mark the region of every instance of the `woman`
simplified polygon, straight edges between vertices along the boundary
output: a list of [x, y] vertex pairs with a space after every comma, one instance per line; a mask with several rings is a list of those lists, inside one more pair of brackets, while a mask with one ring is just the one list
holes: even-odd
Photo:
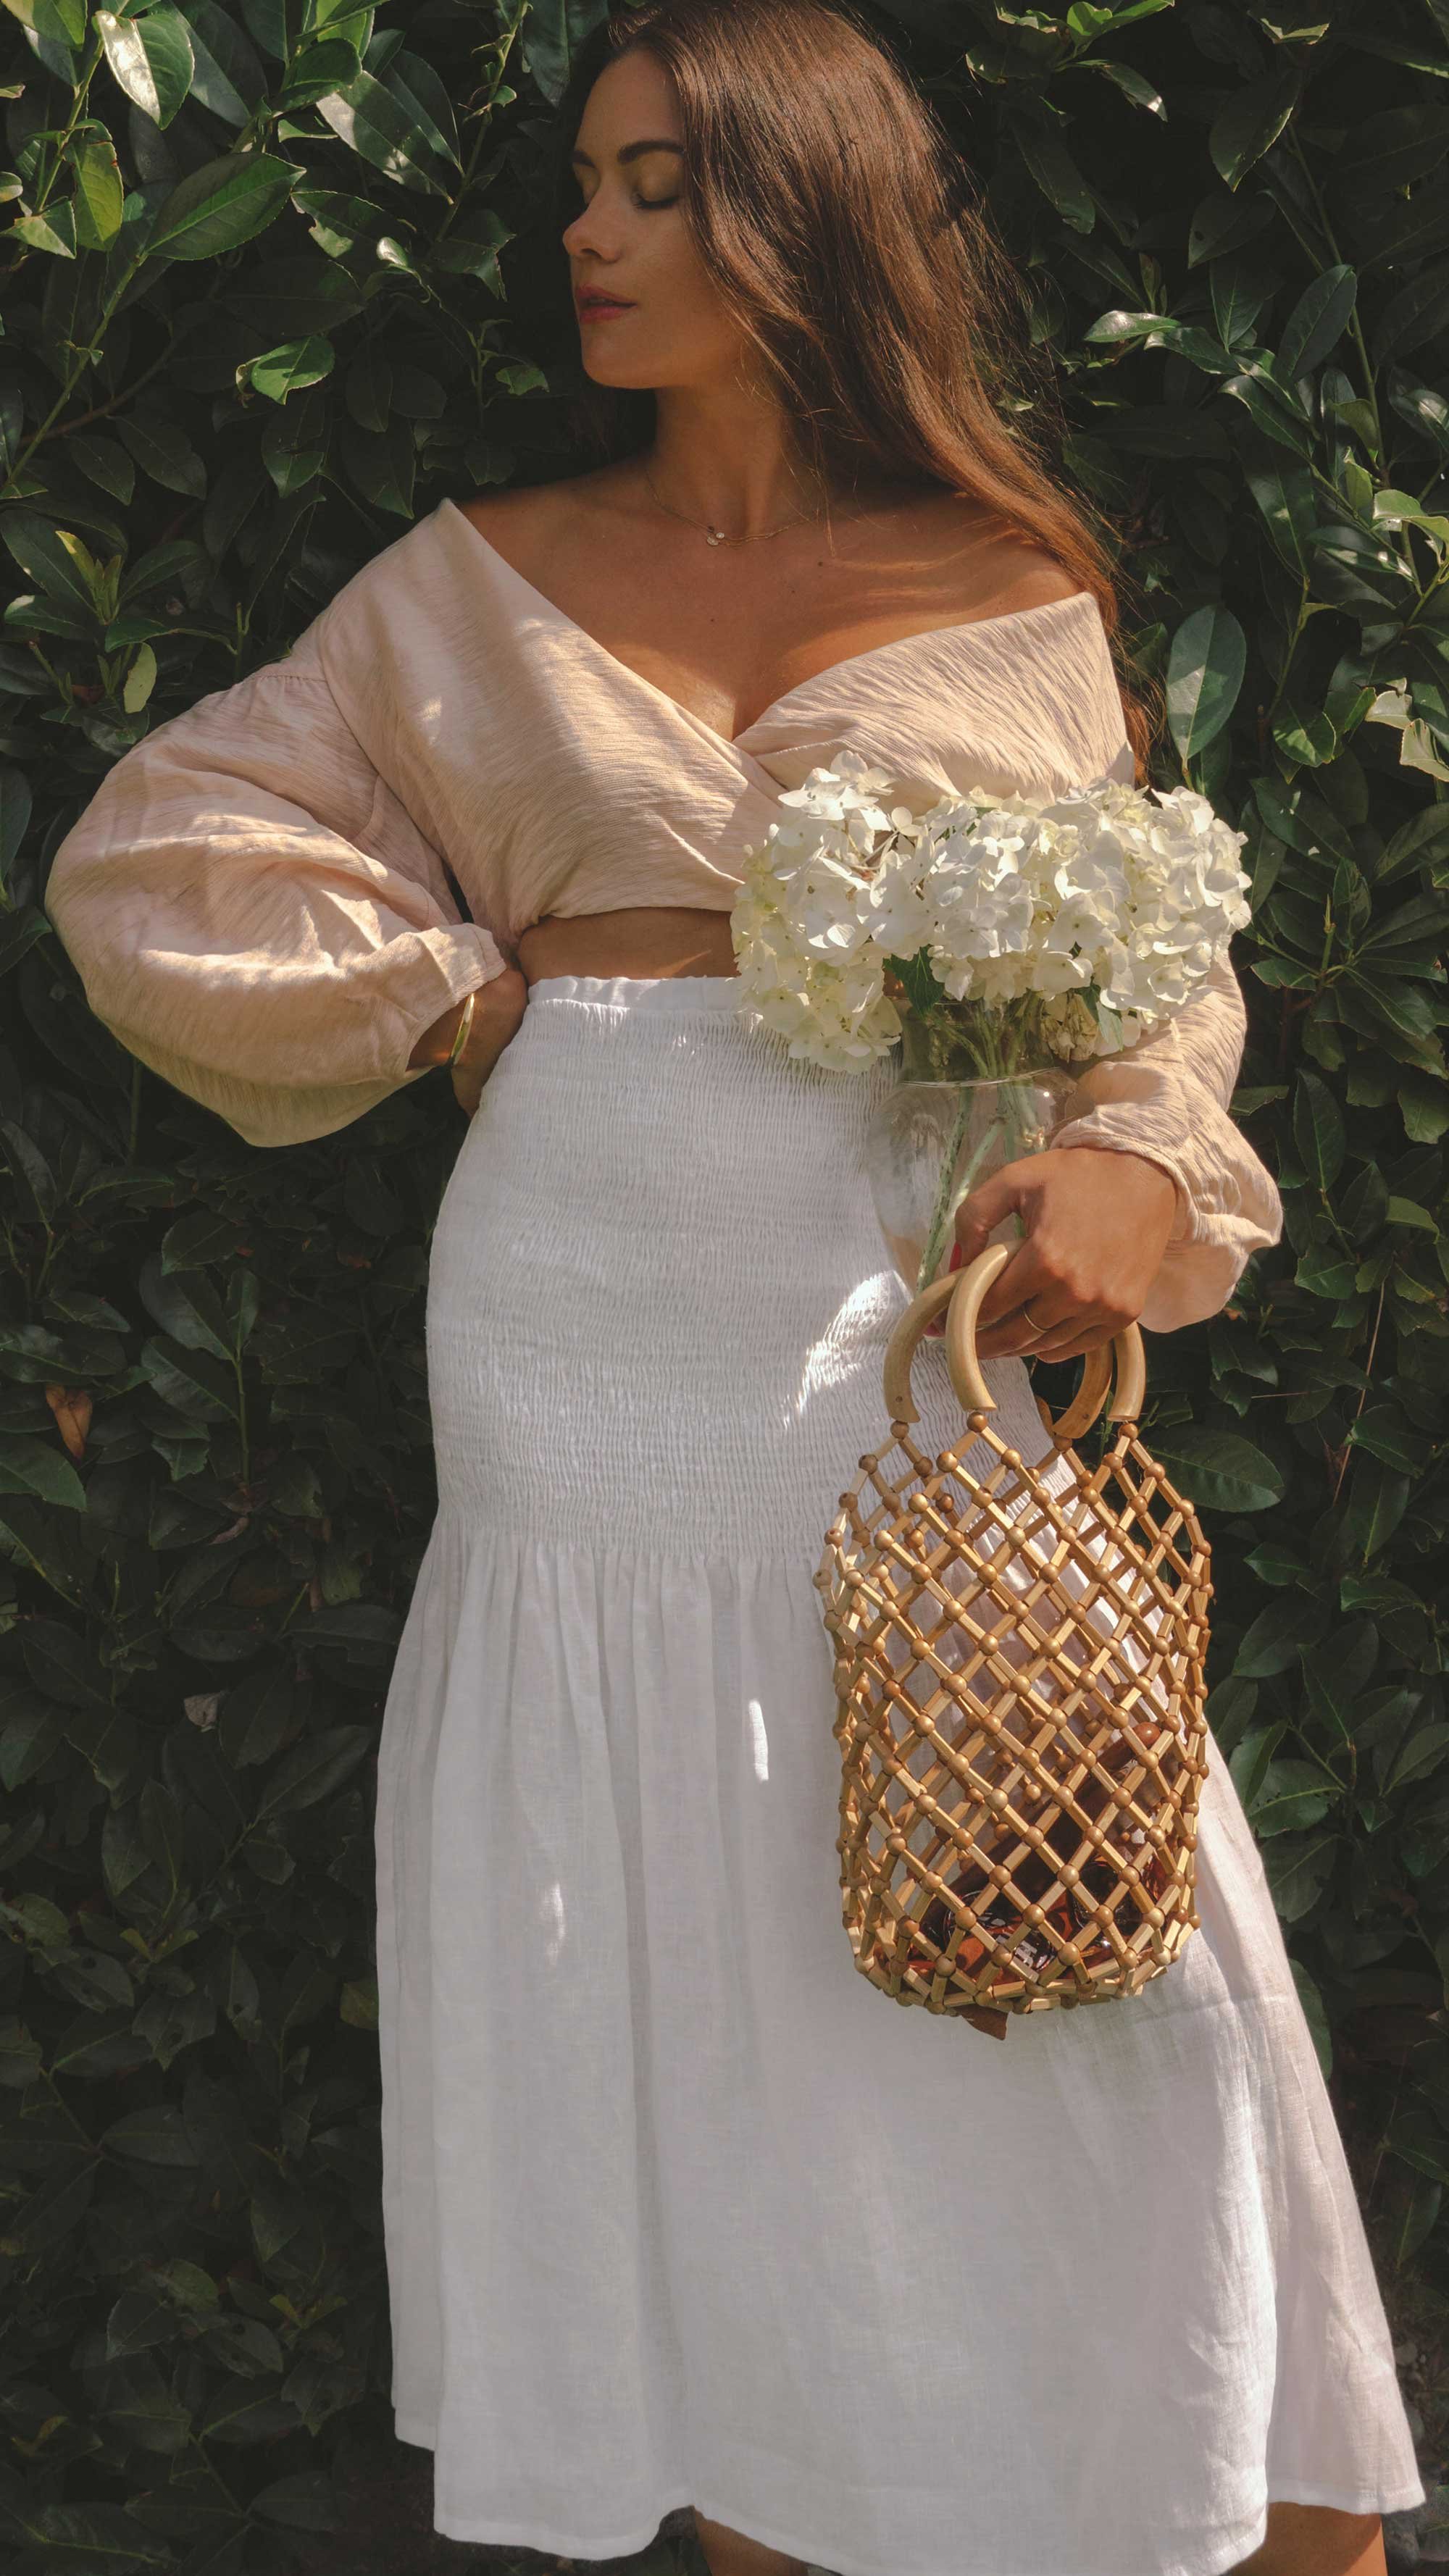
[[[96, 1010], [141, 1058], [262, 1145], [328, 1134], [445, 1059], [470, 1120], [432, 1241], [427, 1343], [441, 1503], [393, 1673], [380, 1754], [377, 1838], [386, 2218], [398, 2434], [435, 2450], [435, 2528], [597, 2560], [640, 2549], [672, 2507], [692, 2504], [712, 2576], [783, 2576], [810, 2561], [856, 2576], [1371, 2576], [1381, 2513], [1423, 2498], [1368, 2248], [1255, 1846], [1220, 1756], [1202, 1790], [1197, 1938], [1132, 2004], [1017, 2023], [1006, 2050], [876, 1998], [840, 1931], [831, 1661], [811, 1579], [839, 1489], [880, 1420], [880, 1357], [905, 1293], [884, 1262], [859, 1155], [881, 1080], [803, 1066], [737, 1016], [729, 905], [776, 796], [841, 744], [932, 786], [1060, 787], [1134, 763], [1107, 643], [1111, 588], [1078, 516], [1002, 424], [981, 355], [994, 282], [921, 107], [883, 53], [818, 0], [666, 0], [618, 18], [590, 44], [561, 118], [574, 195], [563, 239], [591, 386], [650, 415], [645, 441], [571, 481], [438, 508], [350, 580], [287, 657], [163, 725], [118, 763], [58, 851], [47, 900]], [[1028, 1231], [988, 1302], [982, 1339], [1004, 1432], [1037, 1457], [1045, 1441], [1021, 1353], [1081, 1354], [1135, 1316], [1160, 1331], [1216, 1311], [1281, 1217], [1273, 1185], [1227, 1116], [1244, 1019], [1226, 969], [1175, 1027], [1099, 1070], [1072, 1126], [961, 1211], [967, 1253], [1016, 1205]], [[923, 1439], [940, 1446], [960, 1424], [939, 1341], [917, 1354]]]

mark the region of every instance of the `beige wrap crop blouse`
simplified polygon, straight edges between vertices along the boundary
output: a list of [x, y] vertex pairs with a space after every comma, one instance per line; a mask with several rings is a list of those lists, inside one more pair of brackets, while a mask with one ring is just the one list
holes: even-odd
[[[1110, 656], [1091, 594], [911, 635], [848, 657], [789, 689], [731, 741], [612, 655], [514, 570], [447, 499], [350, 578], [284, 657], [159, 724], [115, 764], [56, 851], [44, 901], [96, 1013], [129, 1052], [257, 1145], [279, 1146], [336, 1132], [424, 1071], [407, 1066], [416, 1039], [454, 1001], [513, 962], [519, 934], [538, 919], [638, 906], [732, 907], [746, 844], [762, 839], [777, 795], [845, 746], [929, 792], [1057, 790], [1132, 768]], [[1166, 1168], [1179, 1188], [1174, 1236], [1141, 1320], [1160, 1330], [1219, 1310], [1252, 1250], [1277, 1240], [1282, 1214], [1271, 1178], [1227, 1114], [1246, 1029], [1237, 979], [1226, 965], [1178, 1019], [1087, 1075], [1080, 1114], [1057, 1141], [1140, 1152]]]

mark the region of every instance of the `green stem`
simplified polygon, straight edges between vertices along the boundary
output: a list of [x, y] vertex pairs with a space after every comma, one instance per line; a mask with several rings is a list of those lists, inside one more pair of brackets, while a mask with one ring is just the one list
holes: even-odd
[[[1356, 305], [1349, 322], [1349, 333], [1358, 351], [1367, 401], [1374, 421], [1376, 460], [1382, 470], [1386, 451], [1374, 373], [1358, 310]], [[1315, 209], [1334, 262], [1341, 263], [1341, 254], [1322, 195], [1303, 149], [1295, 124], [1290, 124], [1286, 137], [1312, 197]]]
[[491, 136], [490, 119], [494, 110], [494, 94], [502, 84], [509, 52], [519, 35], [524, 13], [520, 6], [501, 34], [482, 50], [495, 56], [489, 80], [489, 94], [476, 108], [467, 110], [477, 118], [466, 167], [461, 171], [456, 195], [446, 209], [434, 238], [434, 244], [443, 238], [465, 203], [483, 145]]
[[963, 1082], [960, 1087], [960, 1103], [954, 1129], [943, 1158], [939, 1184], [917, 1279], [917, 1292], [928, 1284], [934, 1273], [943, 1234], [955, 1165], [969, 1117], [971, 1096], [969, 1086]]
[[[90, 85], [104, 56], [104, 49], [98, 32], [92, 28], [88, 59], [83, 59], [80, 76], [73, 90], [68, 120], [64, 128], [51, 133], [47, 168], [30, 210], [33, 215], [43, 213], [66, 167], [66, 153], [79, 124], [85, 116]], [[25, 249], [5, 275], [11, 278], [37, 254]]]
[[[35, 448], [47, 438], [90, 360], [89, 347], [76, 362], [65, 379], [49, 411], [16, 457], [9, 473], [0, 487], [0, 500], [5, 500], [19, 480]], [[142, 263], [143, 253], [130, 267], [96, 317], [95, 328], [97, 346], [123, 296]]]
[[1296, 652], [1310, 615], [1310, 594], [1309, 585], [1305, 577], [1293, 632], [1287, 647], [1282, 670], [1264, 719], [1265, 724], [1271, 727], [1288, 682]]

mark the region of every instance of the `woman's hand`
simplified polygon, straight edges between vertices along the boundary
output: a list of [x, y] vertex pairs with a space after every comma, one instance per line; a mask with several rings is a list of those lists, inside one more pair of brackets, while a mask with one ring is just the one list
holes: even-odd
[[983, 1299], [975, 1339], [982, 1358], [1024, 1355], [1058, 1360], [1076, 1357], [1111, 1340], [1140, 1314], [1174, 1228], [1178, 1185], [1162, 1166], [1134, 1153], [1083, 1146], [1038, 1152], [1010, 1163], [966, 1197], [957, 1212], [952, 1268], [971, 1262], [1006, 1216], [1016, 1210], [1026, 1232]]
[[[528, 1000], [528, 983], [517, 967], [507, 967], [498, 975], [476, 988], [471, 1026], [458, 1062], [450, 1069], [454, 1095], [470, 1117], [476, 1112], [484, 1085], [522, 1021]], [[409, 1059], [410, 1065], [438, 1065], [447, 1061], [466, 1002], [467, 996], [450, 1007], [417, 1041]]]

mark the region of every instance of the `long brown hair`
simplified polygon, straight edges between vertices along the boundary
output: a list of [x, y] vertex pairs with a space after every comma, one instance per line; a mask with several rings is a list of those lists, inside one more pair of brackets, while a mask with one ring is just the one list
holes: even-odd
[[[1096, 598], [1109, 640], [1117, 646], [1118, 600], [1109, 549], [1047, 465], [1024, 420], [1051, 398], [1039, 378], [1024, 395], [1023, 290], [933, 112], [883, 44], [836, 0], [635, 0], [595, 28], [580, 48], [558, 111], [557, 203], [561, 230], [577, 211], [578, 189], [568, 161], [594, 80], [624, 50], [643, 47], [672, 79], [684, 132], [683, 211], [702, 261], [738, 324], [758, 350], [802, 462], [848, 488], [862, 470], [965, 494], [1049, 554]], [[575, 402], [575, 422], [595, 446], [616, 457], [648, 442], [653, 399], [587, 382]], [[1147, 708], [1128, 685], [1123, 710], [1140, 766], [1153, 732]]]

